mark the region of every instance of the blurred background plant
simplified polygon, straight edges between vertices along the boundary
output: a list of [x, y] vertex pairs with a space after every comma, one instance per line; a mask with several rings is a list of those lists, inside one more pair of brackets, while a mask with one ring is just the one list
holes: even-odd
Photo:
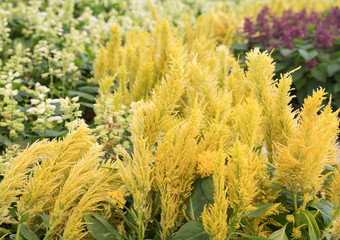
[[269, 8], [265, 6], [256, 17], [245, 19], [243, 33], [248, 43], [235, 45], [231, 48], [242, 50], [237, 52], [242, 57], [244, 52], [256, 46], [264, 50], [274, 51], [271, 54], [277, 63], [275, 72], [277, 77], [281, 74], [285, 72], [291, 71], [299, 67], [302, 67], [293, 73], [293, 85], [295, 89], [294, 93], [297, 97], [294, 101], [295, 108], [300, 108], [304, 98], [309, 95], [320, 86], [326, 88], [329, 95], [332, 95], [333, 100], [332, 105], [337, 108], [340, 106], [340, 7], [333, 7], [323, 12], [319, 12], [313, 9], [309, 10], [304, 9], [297, 11], [292, 8], [283, 11], [282, 15], [278, 15]]

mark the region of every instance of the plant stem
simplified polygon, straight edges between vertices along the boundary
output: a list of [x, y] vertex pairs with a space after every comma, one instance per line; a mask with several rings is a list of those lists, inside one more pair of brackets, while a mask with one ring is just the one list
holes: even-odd
[[19, 240], [20, 239], [20, 235], [22, 223], [19, 223], [18, 226], [16, 236], [16, 240]]
[[294, 210], [297, 214], [298, 210], [297, 201], [297, 197], [298, 191], [297, 191], [295, 192], [294, 193], [294, 197], [293, 195], [294, 199], [293, 198], [294, 205]]
[[232, 236], [234, 232], [235, 229], [234, 228], [235, 224], [238, 222], [239, 218], [240, 217], [237, 217], [239, 209], [238, 205], [235, 210], [234, 217], [233, 221], [228, 231], [228, 236], [227, 234], [226, 240], [229, 240]]
[[[340, 206], [338, 206], [334, 214], [333, 215], [333, 216], [331, 220], [325, 228], [325, 230], [331, 227], [331, 226], [333, 222], [337, 217], [340, 213]], [[321, 237], [322, 240], [325, 236], [325, 231], [324, 231]]]

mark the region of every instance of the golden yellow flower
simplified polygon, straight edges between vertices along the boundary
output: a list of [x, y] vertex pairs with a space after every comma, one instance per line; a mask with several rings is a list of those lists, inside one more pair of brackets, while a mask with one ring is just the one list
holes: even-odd
[[201, 176], [201, 178], [203, 178], [209, 176], [213, 173], [214, 169], [214, 165], [216, 161], [217, 157], [217, 152], [215, 151], [205, 151], [198, 155], [198, 172]]
[[300, 239], [302, 235], [301, 236], [301, 232], [299, 228], [295, 228], [294, 226], [292, 233], [292, 238], [295, 239]]
[[125, 207], [122, 205], [126, 203], [126, 200], [123, 198], [127, 195], [125, 191], [117, 190], [115, 191], [113, 191], [108, 193], [108, 197], [109, 197], [111, 202], [116, 205], [121, 209], [122, 209]]
[[286, 218], [287, 221], [290, 222], [294, 223], [295, 219], [296, 218], [292, 215], [287, 215]]

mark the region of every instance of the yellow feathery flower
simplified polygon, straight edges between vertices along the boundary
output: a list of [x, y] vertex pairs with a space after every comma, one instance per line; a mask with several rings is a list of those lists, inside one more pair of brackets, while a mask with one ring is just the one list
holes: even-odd
[[332, 239], [340, 239], [340, 216], [339, 216], [333, 221], [332, 226], [333, 224], [333, 229], [332, 229], [330, 234], [331, 234]]
[[234, 58], [227, 48], [223, 45], [216, 47], [216, 49], [215, 54], [218, 61], [218, 66], [215, 67], [216, 70], [218, 70], [219, 87], [223, 89], [225, 89], [225, 86], [226, 80], [228, 76], [229, 71], [231, 68], [233, 66], [238, 63], [237, 62], [235, 58]]
[[[73, 209], [70, 214], [63, 230], [63, 235], [64, 239], [68, 239], [73, 240], [83, 239], [88, 233], [86, 230], [86, 225], [83, 219], [84, 214], [90, 214], [94, 213], [99, 210], [103, 203], [107, 198], [108, 192], [113, 192], [118, 190], [111, 191], [114, 189], [121, 189], [122, 182], [117, 172], [113, 173], [110, 169], [95, 168], [95, 174], [96, 178], [89, 182], [89, 186], [84, 193], [78, 203]], [[112, 163], [110, 167], [114, 167]]]
[[71, 216], [72, 212], [88, 189], [92, 182], [96, 179], [96, 175], [97, 171], [95, 167], [99, 162], [102, 154], [99, 150], [99, 146], [95, 146], [89, 150], [86, 155], [73, 166], [64, 184], [62, 185], [59, 193], [55, 200], [55, 204], [49, 215], [50, 219], [50, 230], [62, 233], [66, 223], [67, 219]]
[[135, 82], [132, 83], [131, 90], [132, 99], [133, 101], [137, 101], [141, 99], [145, 99], [151, 92], [151, 90], [154, 86], [155, 82], [154, 81], [155, 76], [154, 75], [154, 64], [152, 60], [153, 59], [149, 59], [144, 62], [141, 66], [136, 74], [136, 77]]
[[292, 81], [292, 77], [286, 73], [285, 75], [281, 75], [279, 82], [275, 84], [275, 86], [273, 89], [273, 100], [269, 102], [264, 107], [264, 132], [266, 144], [267, 155], [270, 161], [272, 161], [272, 156], [275, 152], [274, 148], [275, 144], [287, 145], [289, 139], [293, 134], [295, 130], [297, 123], [295, 117], [295, 113], [290, 105], [291, 100], [293, 96], [290, 96], [290, 93]]
[[299, 123], [293, 135], [288, 140], [287, 146], [282, 145], [278, 145], [278, 156], [273, 159], [276, 167], [276, 181], [294, 194], [301, 190], [305, 195], [304, 197], [312, 196], [319, 191], [322, 184], [326, 176], [321, 174], [325, 166], [334, 161], [334, 154], [329, 154], [334, 150], [336, 142], [336, 136], [338, 132], [339, 121], [337, 117], [337, 112], [332, 112], [330, 106], [326, 106], [320, 114], [318, 114], [322, 107], [322, 102], [325, 97], [325, 91], [321, 89], [313, 93], [313, 97], [308, 97], [303, 104], [303, 109], [298, 118]]
[[213, 120], [207, 124], [206, 125], [204, 129], [202, 129], [202, 137], [200, 140], [198, 148], [199, 148], [199, 152], [208, 151], [218, 151], [218, 149], [227, 149], [232, 143], [232, 141], [233, 133], [229, 123], [227, 122], [229, 118], [225, 117], [219, 121], [217, 120]]
[[332, 177], [331, 192], [331, 201], [335, 207], [340, 207], [340, 172], [336, 169], [334, 172], [334, 176]]
[[108, 198], [109, 196], [110, 200], [113, 204], [118, 206], [119, 208], [124, 209], [124, 207], [125, 206], [121, 205], [126, 203], [126, 200], [124, 198], [126, 195], [126, 191], [116, 190], [108, 193]]
[[253, 200], [256, 195], [257, 191], [256, 185], [256, 181], [255, 177], [257, 172], [256, 170], [257, 166], [256, 155], [252, 150], [252, 148], [236, 140], [230, 150], [230, 155], [227, 166], [225, 170], [226, 179], [228, 190], [228, 197], [230, 205], [233, 209], [238, 209], [238, 216], [253, 209], [252, 204]]
[[213, 173], [214, 168], [217, 157], [218, 156], [216, 151], [214, 152], [209, 151], [205, 151], [200, 154], [199, 154], [197, 158], [198, 164], [198, 168], [197, 170], [201, 177], [202, 178], [209, 176]]
[[262, 126], [261, 128], [262, 120], [262, 109], [256, 99], [252, 97], [248, 97], [243, 104], [238, 104], [235, 109], [233, 113], [234, 123], [235, 127], [235, 131], [240, 141], [250, 147], [257, 147], [262, 145], [262, 138], [263, 140], [262, 131]]
[[174, 125], [174, 119], [172, 115], [175, 114], [176, 109], [179, 105], [179, 102], [185, 90], [183, 63], [182, 59], [173, 58], [170, 67], [170, 71], [162, 81], [161, 85], [153, 92], [150, 102], [146, 103], [141, 101], [133, 105], [134, 115], [131, 127], [132, 133], [132, 138], [140, 138], [147, 139], [148, 147], [152, 148], [158, 139], [161, 132], [165, 131]]
[[4, 222], [8, 222], [9, 220], [8, 216], [9, 212], [9, 208], [13, 202], [17, 202], [19, 195], [21, 195], [27, 183], [27, 178], [28, 174], [32, 172], [34, 168], [31, 168], [44, 158], [48, 157], [49, 153], [53, 148], [53, 144], [49, 144], [45, 139], [44, 141], [34, 143], [16, 158], [6, 172], [3, 179], [0, 183], [0, 224]]
[[232, 105], [235, 106], [240, 103], [246, 98], [250, 95], [250, 87], [243, 70], [240, 66], [240, 65], [236, 63], [232, 65], [232, 68], [230, 73], [226, 80], [225, 87], [232, 95]]
[[119, 160], [117, 160], [119, 171], [121, 178], [125, 184], [127, 189], [132, 195], [134, 199], [134, 208], [136, 211], [136, 215], [134, 215], [135, 220], [140, 230], [138, 235], [142, 240], [148, 223], [151, 216], [151, 212], [152, 200], [148, 198], [149, 193], [152, 187], [152, 167], [153, 157], [149, 147], [147, 143], [147, 139], [143, 139], [141, 135], [140, 137], [136, 132], [132, 131], [132, 135], [137, 135], [133, 137], [134, 151], [132, 158], [122, 149], [119, 150], [118, 154], [125, 156], [124, 158], [125, 162], [124, 163]]
[[95, 61], [94, 66], [95, 78], [98, 82], [100, 84], [103, 78], [107, 77], [108, 74], [107, 69], [107, 58], [106, 60], [107, 54], [107, 50], [102, 46], [101, 45], [99, 54]]
[[119, 28], [119, 26], [117, 25], [111, 27], [111, 35], [110, 40], [107, 45], [106, 58], [107, 64], [106, 62], [107, 69], [112, 77], [118, 70], [119, 65], [121, 38]]
[[225, 170], [224, 172], [226, 154], [225, 156], [222, 151], [218, 151], [218, 158], [216, 162], [215, 162], [213, 178], [214, 184], [214, 203], [211, 205], [206, 205], [203, 212], [201, 216], [203, 225], [206, 231], [216, 240], [223, 240], [226, 238], [229, 228], [227, 218], [228, 217], [227, 212], [229, 204], [226, 194], [227, 194], [227, 191], [225, 183]]
[[248, 68], [246, 75], [247, 80], [251, 85], [253, 93], [254, 91], [254, 96], [259, 100], [260, 104], [269, 105], [269, 101], [271, 101], [270, 93], [272, 90], [272, 80], [274, 73], [275, 68], [273, 63], [273, 59], [269, 56], [267, 52], [260, 53], [259, 48], [254, 48], [256, 49], [252, 50], [246, 55], [247, 59], [246, 64]]
[[295, 239], [300, 239], [302, 236], [301, 230], [298, 228], [293, 227], [292, 234], [292, 238]]
[[192, 189], [192, 185], [196, 177], [196, 169], [197, 161], [196, 159], [197, 143], [196, 139], [199, 134], [199, 127], [202, 117], [196, 116], [193, 114], [194, 117], [185, 122], [182, 122], [170, 129], [165, 133], [162, 139], [158, 144], [157, 150], [155, 154], [154, 175], [156, 189], [160, 191], [162, 204], [161, 220], [162, 234], [163, 239], [173, 231], [177, 223], [179, 214], [180, 214], [183, 207], [183, 201], [189, 196]]

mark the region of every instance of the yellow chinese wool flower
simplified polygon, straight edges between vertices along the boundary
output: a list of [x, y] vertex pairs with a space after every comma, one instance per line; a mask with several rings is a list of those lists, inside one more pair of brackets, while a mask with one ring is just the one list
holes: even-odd
[[115, 191], [113, 191], [108, 193], [108, 197], [109, 197], [111, 202], [115, 205], [117, 205], [120, 209], [124, 209], [124, 206], [123, 206], [126, 202], [126, 201], [124, 197], [126, 196], [126, 192], [125, 191], [117, 190]]
[[301, 230], [299, 228], [295, 228], [295, 226], [292, 231], [292, 238], [295, 239], [300, 239], [302, 235]]
[[227, 166], [225, 170], [226, 181], [228, 189], [228, 197], [230, 205], [233, 209], [238, 209], [238, 216], [253, 209], [252, 202], [257, 192], [255, 175], [256, 177], [256, 166], [257, 168], [256, 154], [252, 151], [252, 147], [250, 147], [236, 140], [230, 150], [230, 155]]
[[274, 157], [276, 181], [290, 191], [295, 194], [301, 190], [304, 195], [305, 200], [319, 191], [326, 176], [321, 174], [327, 164], [333, 163], [335, 158], [336, 143], [339, 121], [337, 117], [338, 112], [332, 112], [329, 104], [321, 111], [323, 101], [325, 97], [325, 91], [321, 89], [313, 93], [313, 97], [308, 97], [303, 105], [303, 109], [298, 118], [299, 125], [295, 128], [294, 133], [288, 140], [287, 146], [283, 145], [278, 145], [278, 156]]
[[214, 169], [214, 166], [218, 156], [216, 151], [213, 152], [209, 151], [205, 151], [200, 154], [199, 154], [197, 158], [198, 164], [198, 168], [197, 170], [201, 177], [202, 178], [209, 176], [213, 173]]
[[226, 238], [229, 228], [227, 219], [228, 217], [227, 212], [229, 204], [227, 197], [227, 191], [225, 181], [225, 171], [224, 171], [226, 155], [220, 150], [217, 153], [217, 158], [214, 165], [214, 179], [213, 177], [214, 183], [214, 203], [211, 205], [206, 205], [202, 214], [202, 222], [205, 229], [213, 238], [215, 240], [223, 240]]

